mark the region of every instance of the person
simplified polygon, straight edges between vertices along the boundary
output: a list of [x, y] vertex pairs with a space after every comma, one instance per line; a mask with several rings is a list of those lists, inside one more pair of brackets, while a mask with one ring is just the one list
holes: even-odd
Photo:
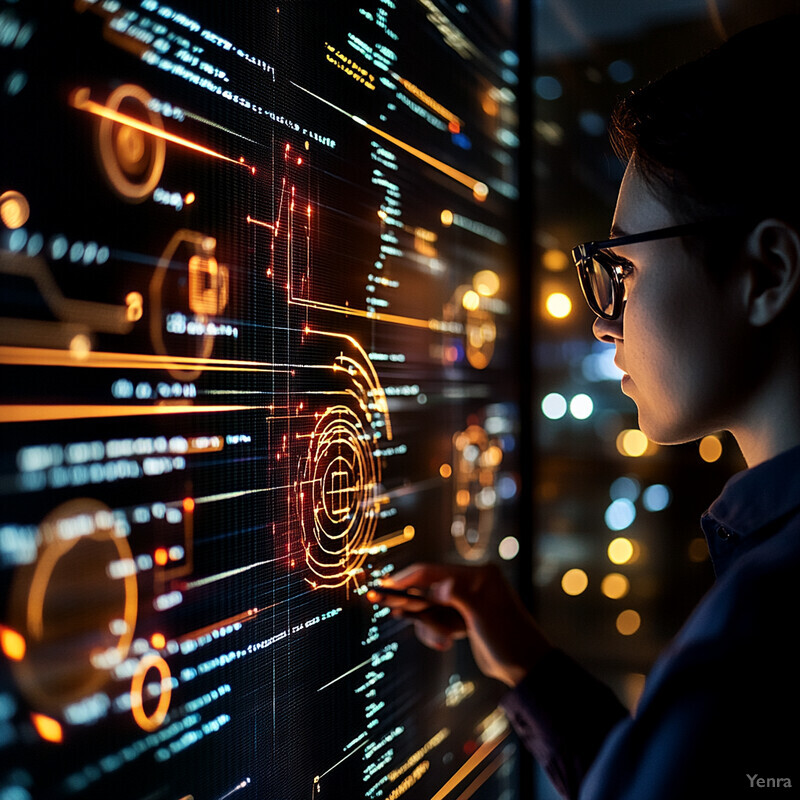
[[496, 567], [416, 563], [395, 574], [387, 585], [416, 590], [420, 597], [382, 596], [395, 614], [411, 619], [422, 642], [441, 651], [466, 636], [481, 671], [511, 687], [502, 702], [514, 727], [564, 797], [599, 800], [753, 797], [761, 790], [785, 797], [800, 787], [797, 753], [798, 651], [792, 642], [798, 614], [796, 583], [800, 574], [800, 221], [797, 126], [789, 119], [797, 97], [800, 26], [796, 15], [743, 30], [712, 51], [622, 99], [611, 118], [611, 141], [626, 163], [609, 240], [580, 245], [573, 251], [585, 296], [595, 314], [594, 336], [615, 346], [623, 392], [637, 403], [640, 429], [655, 443], [682, 443], [722, 430], [733, 433], [748, 467], [731, 479], [701, 520], [715, 571], [715, 582], [652, 669], [633, 716], [606, 687], [550, 642]]

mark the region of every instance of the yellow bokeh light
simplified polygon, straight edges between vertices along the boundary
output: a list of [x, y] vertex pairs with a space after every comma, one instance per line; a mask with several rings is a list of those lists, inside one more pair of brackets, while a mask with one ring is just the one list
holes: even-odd
[[477, 272], [473, 279], [473, 287], [481, 296], [490, 297], [496, 295], [500, 287], [500, 280], [498, 275], [492, 270], [487, 269]]
[[630, 587], [628, 578], [620, 573], [609, 573], [603, 579], [601, 585], [601, 590], [604, 595], [611, 599], [619, 599], [627, 595]]
[[478, 309], [480, 305], [480, 297], [477, 292], [468, 289], [464, 294], [462, 298], [462, 304], [465, 309], [469, 311], [474, 311]]
[[473, 185], [473, 195], [475, 199], [481, 202], [485, 200], [488, 195], [489, 190], [485, 183], [478, 182]]
[[645, 434], [640, 430], [636, 429], [625, 429], [618, 434], [616, 441], [616, 446], [619, 453], [625, 456], [632, 457], [639, 457], [645, 455], [649, 445], [649, 441]]
[[443, 226], [448, 227], [452, 225], [454, 220], [454, 216], [452, 211], [448, 209], [444, 209], [441, 213], [440, 218]]
[[20, 661], [24, 658], [26, 650], [26, 643], [24, 637], [13, 629], [0, 625], [0, 649], [7, 658], [14, 661]]
[[608, 558], [612, 563], [621, 565], [628, 563], [632, 560], [635, 551], [633, 542], [629, 539], [625, 537], [617, 537], [610, 542], [607, 549]]
[[450, 464], [445, 463], [440, 466], [439, 471], [441, 477], [446, 479], [452, 476], [452, 468]]
[[572, 596], [576, 596], [584, 592], [588, 585], [588, 576], [582, 569], [574, 568], [569, 570], [562, 576], [561, 583], [562, 588], [565, 593]]
[[502, 448], [496, 445], [490, 445], [481, 457], [481, 466], [496, 467], [502, 462], [503, 456]]
[[572, 303], [569, 297], [565, 294], [561, 292], [553, 292], [546, 298], [545, 306], [548, 313], [553, 317], [557, 319], [561, 319], [565, 318], [571, 313], [572, 307]]
[[163, 649], [166, 644], [166, 640], [164, 634], [160, 633], [154, 633], [151, 637], [151, 643], [152, 647], [158, 650]]
[[457, 506], [463, 508], [468, 506], [470, 501], [470, 494], [469, 490], [462, 489], [457, 492], [456, 497], [456, 502]]
[[626, 636], [632, 635], [638, 631], [641, 625], [641, 618], [638, 612], [632, 609], [626, 609], [619, 614], [616, 620], [616, 627], [619, 633]]
[[73, 358], [77, 360], [85, 360], [91, 352], [91, 341], [87, 335], [83, 334], [76, 334], [71, 340], [69, 344], [69, 350]]
[[569, 258], [565, 252], [557, 249], [547, 249], [542, 255], [542, 266], [547, 270], [553, 272], [564, 271], [569, 265]]
[[28, 221], [30, 213], [30, 208], [27, 200], [21, 193], [14, 191], [6, 191], [0, 195], [0, 219], [5, 226], [10, 229], [16, 229], [22, 227]]
[[63, 741], [63, 734], [62, 727], [58, 721], [40, 713], [32, 712], [31, 719], [36, 730], [40, 737], [44, 740], [53, 743], [59, 743]]
[[703, 437], [700, 441], [699, 446], [699, 453], [701, 458], [708, 463], [712, 463], [716, 461], [721, 457], [723, 450], [721, 440], [714, 434]]

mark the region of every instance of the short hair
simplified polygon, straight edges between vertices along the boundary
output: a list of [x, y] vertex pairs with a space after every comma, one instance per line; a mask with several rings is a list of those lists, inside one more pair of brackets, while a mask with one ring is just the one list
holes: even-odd
[[800, 169], [800, 139], [796, 122], [800, 91], [800, 16], [792, 14], [745, 29], [699, 59], [676, 68], [657, 80], [621, 99], [613, 113], [610, 126], [612, 146], [626, 162], [633, 158], [648, 184], [682, 221], [740, 214], [756, 220], [775, 216], [796, 227], [800, 221]]

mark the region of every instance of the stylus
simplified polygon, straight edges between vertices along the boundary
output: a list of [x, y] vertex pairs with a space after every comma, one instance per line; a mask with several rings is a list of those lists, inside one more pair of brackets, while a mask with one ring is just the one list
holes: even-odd
[[427, 590], [422, 589], [415, 587], [410, 587], [406, 589], [384, 586], [376, 586], [371, 588], [367, 593], [368, 599], [372, 593], [390, 596], [395, 596], [418, 600], [428, 601], [428, 594]]

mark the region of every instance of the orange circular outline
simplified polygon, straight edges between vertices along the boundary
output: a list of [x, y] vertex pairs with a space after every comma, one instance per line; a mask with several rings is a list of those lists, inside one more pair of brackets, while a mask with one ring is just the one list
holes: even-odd
[[[164, 658], [152, 653], [142, 658], [132, 679], [130, 693], [132, 714], [139, 727], [148, 732], [156, 730], [164, 721], [171, 701], [172, 687], [168, 682], [166, 692], [164, 689], [165, 681], [172, 677], [169, 667]], [[160, 672], [162, 689], [156, 710], [149, 716], [144, 712], [143, 703], [143, 694], [145, 677], [151, 668], [156, 668]]]

